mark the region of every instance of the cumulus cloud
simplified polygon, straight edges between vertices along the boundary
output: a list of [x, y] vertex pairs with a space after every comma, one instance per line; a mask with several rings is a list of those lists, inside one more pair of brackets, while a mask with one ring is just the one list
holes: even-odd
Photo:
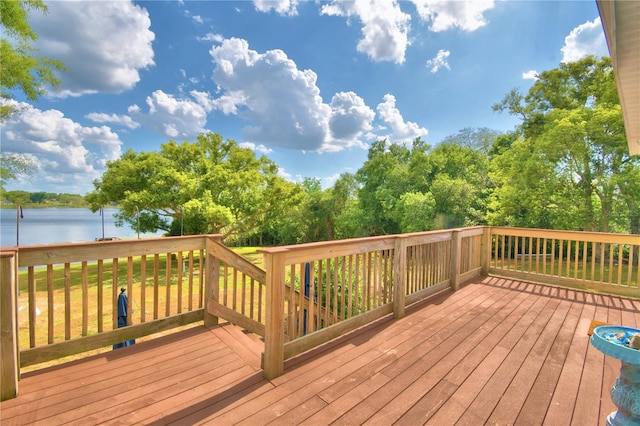
[[384, 102], [380, 103], [377, 107], [378, 114], [381, 120], [391, 128], [392, 134], [387, 136], [393, 141], [403, 141], [412, 140], [418, 137], [425, 136], [428, 134], [428, 129], [420, 127], [415, 122], [405, 122], [400, 112], [396, 106], [396, 100], [394, 96], [390, 94], [386, 94], [384, 97]]
[[33, 14], [30, 22], [39, 37], [36, 46], [43, 56], [55, 58], [64, 63], [68, 71], [59, 74], [61, 86], [48, 92], [52, 95], [62, 97], [102, 92], [107, 93], [120, 93], [133, 87], [140, 81], [140, 70], [154, 65], [152, 43], [156, 35], [150, 30], [151, 22], [147, 10], [129, 1], [108, 2], [104, 1], [54, 1], [47, 3], [48, 11], [47, 15]]
[[107, 161], [120, 158], [122, 143], [117, 135], [106, 126], [94, 127], [85, 127], [64, 116], [62, 112], [54, 109], [42, 111], [25, 103], [7, 101], [20, 110], [4, 122], [0, 130], [3, 151], [24, 154], [34, 158], [40, 171], [51, 181], [60, 183], [59, 192], [68, 192], [73, 188], [82, 188], [82, 192], [87, 192], [92, 181], [101, 175]]
[[337, 151], [353, 146], [365, 146], [358, 140], [358, 136], [370, 129], [374, 114], [354, 92], [337, 93], [330, 104], [324, 103], [317, 85], [317, 75], [311, 70], [301, 70], [282, 50], [271, 50], [261, 53], [251, 50], [244, 39], [230, 38], [210, 50], [215, 66], [213, 78], [218, 87], [219, 97], [212, 98], [206, 94], [198, 94], [199, 104], [213, 108], [229, 115], [238, 115], [252, 124], [244, 129], [244, 136], [247, 141], [275, 147], [313, 151]]
[[397, 1], [361, 0], [349, 1], [335, 0], [331, 3], [323, 5], [320, 12], [325, 15], [347, 17], [347, 18], [356, 17], [362, 22], [362, 38], [358, 41], [357, 50], [368, 55], [374, 61], [392, 61], [398, 63], [404, 63], [406, 49], [409, 44], [408, 33], [410, 29], [410, 15], [402, 12]]
[[440, 49], [435, 57], [429, 60], [428, 60], [426, 64], [427, 68], [431, 68], [431, 73], [437, 73], [441, 68], [445, 68], [450, 70], [450, 66], [448, 63], [447, 59], [450, 55], [450, 51], [446, 50]]
[[253, 1], [255, 9], [261, 12], [268, 13], [272, 10], [281, 15], [286, 16], [293, 16], [297, 15], [297, 10], [298, 0], [255, 0]]
[[238, 145], [241, 147], [250, 149], [255, 152], [264, 155], [269, 154], [273, 152], [273, 150], [261, 144], [257, 144], [249, 142], [243, 142]]
[[525, 79], [537, 80], [538, 78], [538, 74], [536, 70], [530, 70], [522, 73], [522, 78]]
[[586, 56], [590, 55], [603, 56], [608, 55], [605, 36], [601, 25], [600, 16], [592, 20], [580, 25], [572, 30], [569, 35], [565, 37], [565, 44], [561, 49], [563, 56], [561, 62], [566, 63], [576, 61]]
[[158, 133], [173, 139], [177, 138], [186, 140], [194, 138], [200, 133], [205, 131], [204, 127], [207, 120], [207, 106], [200, 103], [196, 100], [188, 99], [179, 99], [160, 90], [156, 90], [151, 95], [146, 98], [146, 103], [148, 107], [148, 112], [144, 113], [138, 105], [133, 105], [129, 107], [128, 111], [132, 118], [146, 127]]
[[458, 28], [464, 31], [473, 31], [487, 24], [484, 13], [494, 7], [494, 0], [483, 1], [479, 0], [467, 1], [433, 0], [412, 0], [421, 19], [426, 22], [431, 22], [429, 29], [434, 32], [439, 32], [454, 28]]
[[111, 123], [127, 127], [127, 128], [132, 129], [139, 128], [140, 124], [132, 120], [130, 116], [124, 115], [111, 114], [101, 113], [88, 113], [85, 117], [96, 123]]
[[371, 123], [375, 117], [375, 112], [365, 104], [363, 99], [353, 92], [341, 92], [334, 95], [330, 104], [332, 112], [329, 122], [331, 133], [335, 139], [351, 141], [355, 142], [362, 134], [372, 129]]

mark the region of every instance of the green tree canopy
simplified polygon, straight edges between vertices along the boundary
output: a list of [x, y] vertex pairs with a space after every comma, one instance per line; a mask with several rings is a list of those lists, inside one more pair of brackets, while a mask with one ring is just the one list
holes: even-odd
[[0, 195], [5, 194], [5, 185], [9, 180], [13, 180], [25, 176], [31, 176], [36, 167], [35, 163], [28, 157], [20, 154], [8, 153], [2, 152], [4, 153], [0, 153]]
[[266, 224], [284, 215], [288, 209], [299, 201], [301, 190], [299, 186], [288, 182], [277, 176], [277, 165], [265, 157], [256, 158], [255, 153], [249, 149], [240, 147], [232, 140], [223, 140], [219, 134], [201, 134], [194, 143], [185, 142], [181, 144], [171, 141], [162, 145], [159, 152], [145, 152], [139, 153], [129, 150], [119, 159], [108, 163], [107, 168], [101, 179], [94, 182], [95, 189], [85, 197], [95, 212], [100, 206], [115, 202], [121, 209], [116, 216], [117, 220], [135, 225], [139, 214], [141, 232], [155, 232], [162, 229], [171, 235], [213, 233], [221, 233], [226, 240], [245, 238], [253, 234]]
[[[466, 129], [457, 135], [453, 135], [432, 149], [419, 138], [413, 141], [411, 148], [404, 145], [393, 144], [387, 147], [385, 141], [378, 141], [372, 145], [366, 162], [356, 174], [356, 179], [361, 185], [358, 190], [359, 216], [364, 226], [363, 235], [376, 235], [456, 227], [484, 223], [484, 215], [491, 185], [488, 175], [488, 158], [486, 151], [494, 144], [488, 134], [498, 135], [485, 129], [477, 131]], [[463, 143], [457, 143], [456, 138], [463, 134]], [[418, 213], [419, 207], [424, 209], [422, 213]]]
[[490, 222], [496, 224], [557, 229], [626, 232], [639, 228], [637, 207], [639, 203], [640, 192], [633, 180], [640, 165], [640, 159], [628, 157], [623, 122], [610, 58], [587, 57], [573, 63], [562, 63], [559, 68], [543, 72], [525, 97], [513, 90], [493, 109], [507, 112], [522, 118], [518, 139], [510, 144], [494, 145], [491, 176], [497, 185], [491, 204]]
[[[33, 10], [46, 14], [47, 8], [42, 0], [2, 0], [0, 4], [0, 21], [2, 28], [2, 37], [0, 41], [0, 97], [4, 99], [13, 99], [12, 91], [17, 90], [23, 93], [30, 100], [35, 100], [45, 93], [45, 85], [57, 86], [59, 82], [54, 73], [55, 70], [64, 70], [64, 65], [59, 61], [49, 58], [38, 56], [37, 50], [30, 44], [39, 38], [28, 23], [29, 13]], [[3, 103], [0, 109], [0, 118], [4, 118], [14, 110], [10, 105]]]

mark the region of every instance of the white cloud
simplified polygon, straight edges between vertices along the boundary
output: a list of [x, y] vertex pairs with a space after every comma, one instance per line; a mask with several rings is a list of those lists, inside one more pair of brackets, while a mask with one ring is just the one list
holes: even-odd
[[282, 50], [271, 50], [261, 53], [251, 50], [245, 40], [233, 38], [225, 40], [218, 46], [214, 46], [210, 52], [215, 64], [213, 78], [221, 94], [215, 100], [200, 93], [198, 97], [201, 105], [211, 106], [227, 115], [238, 115], [252, 124], [244, 129], [244, 136], [247, 141], [266, 145], [308, 151], [337, 151], [354, 146], [364, 147], [357, 137], [371, 128], [371, 122], [375, 115], [354, 92], [336, 93], [330, 105], [324, 103], [317, 85], [317, 75], [311, 70], [299, 70], [296, 65]]
[[341, 173], [335, 173], [331, 175], [326, 177], [321, 178], [321, 186], [323, 189], [332, 188], [340, 177], [341, 177]]
[[363, 24], [362, 31], [363, 36], [357, 46], [358, 51], [366, 54], [374, 61], [393, 61], [397, 63], [403, 63], [405, 59], [405, 51], [409, 44], [408, 35], [410, 28], [410, 15], [402, 12], [397, 1], [363, 0], [348, 1], [340, 0], [335, 0], [330, 4], [322, 5], [321, 14], [346, 17], [357, 16]]
[[282, 167], [278, 167], [278, 170], [277, 175], [288, 181], [293, 182], [294, 180], [294, 178], [292, 174], [288, 172], [283, 168]]
[[434, 32], [440, 32], [456, 27], [466, 31], [473, 31], [487, 24], [484, 13], [494, 7], [494, 0], [483, 1], [479, 0], [467, 1], [433, 0], [412, 0], [422, 20], [431, 22], [430, 30]]
[[298, 0], [253, 0], [254, 5], [256, 10], [261, 12], [268, 13], [272, 10], [281, 15], [286, 16], [293, 16], [297, 15], [297, 10]]
[[359, 137], [366, 132], [372, 129], [371, 124], [375, 117], [375, 112], [365, 104], [363, 99], [353, 92], [341, 92], [334, 95], [330, 104], [332, 112], [329, 122], [330, 129], [334, 139], [353, 142], [355, 144]]
[[63, 62], [68, 71], [58, 74], [62, 83], [60, 87], [48, 92], [54, 96], [63, 97], [102, 92], [109, 93], [120, 93], [133, 87], [140, 79], [139, 71], [154, 65], [152, 43], [156, 35], [150, 29], [151, 22], [147, 10], [128, 1], [54, 1], [47, 3], [48, 11], [47, 15], [33, 14], [30, 22], [40, 38], [36, 44], [43, 56], [55, 58]]
[[138, 105], [133, 105], [129, 107], [128, 111], [131, 116], [146, 127], [160, 134], [173, 138], [178, 138], [187, 140], [192, 138], [205, 131], [204, 127], [207, 120], [207, 108], [196, 101], [188, 99], [178, 99], [171, 95], [167, 94], [160, 90], [156, 90], [151, 95], [146, 98], [146, 103], [149, 108], [148, 113], [144, 114]]
[[261, 144], [256, 145], [255, 143], [247, 142], [243, 142], [238, 145], [241, 147], [250, 149], [255, 152], [264, 155], [269, 154], [273, 152], [273, 150], [268, 148], [265, 146]]
[[522, 73], [522, 78], [525, 79], [537, 80], [538, 78], [538, 74], [536, 70], [530, 70]]
[[445, 68], [450, 70], [450, 66], [447, 61], [447, 59], [450, 55], [450, 51], [446, 50], [440, 49], [437, 54], [434, 58], [427, 61], [426, 66], [431, 69], [431, 73], [437, 73], [441, 68]]
[[53, 109], [42, 111], [27, 104], [7, 101], [20, 109], [20, 113], [16, 113], [4, 122], [0, 130], [3, 151], [21, 153], [29, 156], [35, 160], [41, 175], [50, 177], [50, 181], [61, 184], [56, 192], [70, 192], [72, 187], [85, 192], [90, 189], [92, 180], [98, 178], [104, 170], [106, 162], [120, 157], [122, 143], [117, 135], [106, 126], [94, 127], [85, 127], [64, 116], [62, 112]]
[[112, 123], [124, 126], [128, 128], [132, 129], [139, 128], [140, 124], [132, 120], [130, 116], [124, 115], [111, 114], [101, 113], [88, 113], [85, 117], [96, 123]]
[[392, 140], [388, 142], [398, 142], [412, 140], [418, 137], [425, 136], [428, 134], [428, 129], [420, 127], [415, 122], [405, 122], [399, 110], [397, 109], [395, 104], [396, 100], [394, 96], [390, 94], [386, 94], [384, 97], [384, 102], [379, 104], [377, 107], [378, 114], [381, 120], [391, 128], [392, 134], [387, 137]]
[[566, 63], [576, 61], [588, 55], [604, 56], [608, 55], [605, 36], [601, 25], [600, 16], [592, 20], [580, 25], [572, 30], [569, 35], [565, 37], [565, 44], [561, 49], [563, 56], [561, 62]]
[[199, 41], [203, 41], [221, 43], [224, 39], [223, 35], [211, 33], [207, 33], [206, 35], [199, 37], [195, 38]]

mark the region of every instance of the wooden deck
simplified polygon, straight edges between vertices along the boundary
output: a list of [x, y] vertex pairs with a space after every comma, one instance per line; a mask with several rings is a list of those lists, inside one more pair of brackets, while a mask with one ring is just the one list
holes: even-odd
[[455, 293], [445, 292], [408, 309], [406, 317], [400, 320], [384, 319], [286, 363], [284, 375], [269, 382], [263, 378], [259, 365], [260, 342], [247, 336], [229, 324], [211, 330], [200, 327], [83, 360], [23, 375], [19, 397], [0, 404], [1, 424], [79, 424], [207, 424], [222, 425], [300, 424], [315, 425], [332, 424], [467, 425], [494, 424], [603, 425], [608, 414], [616, 409], [608, 394], [619, 372], [619, 362], [598, 352], [589, 343], [588, 329], [593, 320], [640, 328], [640, 300], [602, 295], [492, 277], [478, 278]]

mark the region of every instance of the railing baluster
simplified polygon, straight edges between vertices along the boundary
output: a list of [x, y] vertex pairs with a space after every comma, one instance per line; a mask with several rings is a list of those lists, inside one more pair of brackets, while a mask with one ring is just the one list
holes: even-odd
[[53, 269], [53, 265], [49, 264], [47, 266], [47, 278], [48, 300], [48, 344], [52, 344], [54, 341], [54, 284]]
[[177, 314], [182, 313], [183, 283], [183, 255], [182, 251], [178, 251], [177, 256]]
[[36, 296], [36, 285], [34, 275], [34, 267], [29, 265], [28, 270], [28, 293], [29, 321], [29, 347], [32, 348], [36, 346], [36, 332], [35, 328], [36, 324], [36, 311], [37, 307]]
[[70, 265], [68, 262], [64, 264], [64, 315], [65, 321], [64, 326], [65, 340], [71, 340], [71, 307], [70, 282], [71, 280]]
[[146, 255], [142, 255], [140, 258], [140, 305], [138, 308], [140, 312], [140, 320], [143, 324], [146, 320], [146, 264], [147, 262]]
[[133, 289], [133, 257], [130, 255], [127, 259], [127, 296], [128, 294], [127, 301], [127, 325], [131, 325], [133, 322], [132, 314], [133, 310], [132, 306], [132, 302], [134, 298]]
[[170, 316], [171, 312], [171, 280], [172, 260], [171, 262], [172, 257], [172, 253], [166, 253], [165, 266], [165, 316]]
[[618, 269], [617, 284], [619, 285], [623, 285], [622, 279], [622, 275], [623, 255], [623, 250], [624, 246], [622, 244], [618, 244]]
[[112, 263], [112, 301], [111, 305], [112, 329], [118, 329], [117, 306], [117, 302], [118, 292], [117, 294], [118, 286], [118, 258], [113, 258]]
[[154, 254], [154, 311], [153, 320], [158, 319], [159, 313], [159, 283], [160, 267], [159, 254]]
[[[199, 276], [198, 279], [199, 283], [198, 304], [198, 308], [202, 308], [205, 301], [204, 290], [204, 280], [205, 276], [204, 272], [205, 258], [204, 250], [200, 248], [199, 253], [198, 265], [199, 269], [198, 272]], [[219, 286], [219, 282], [216, 282], [216, 285]]]
[[190, 312], [193, 308], [193, 289], [194, 281], [193, 283], [194, 273], [194, 255], [193, 250], [190, 250], [188, 256], [188, 264], [189, 268], [188, 281], [188, 309]]
[[97, 292], [98, 306], [97, 310], [98, 316], [97, 320], [98, 324], [98, 333], [102, 333], [104, 330], [103, 318], [104, 312], [104, 285], [103, 280], [104, 268], [103, 259], [99, 259], [97, 265]]
[[87, 261], [82, 261], [81, 265], [82, 275], [82, 336], [87, 336], [88, 332], [88, 321], [89, 309], [88, 286], [88, 278]]

